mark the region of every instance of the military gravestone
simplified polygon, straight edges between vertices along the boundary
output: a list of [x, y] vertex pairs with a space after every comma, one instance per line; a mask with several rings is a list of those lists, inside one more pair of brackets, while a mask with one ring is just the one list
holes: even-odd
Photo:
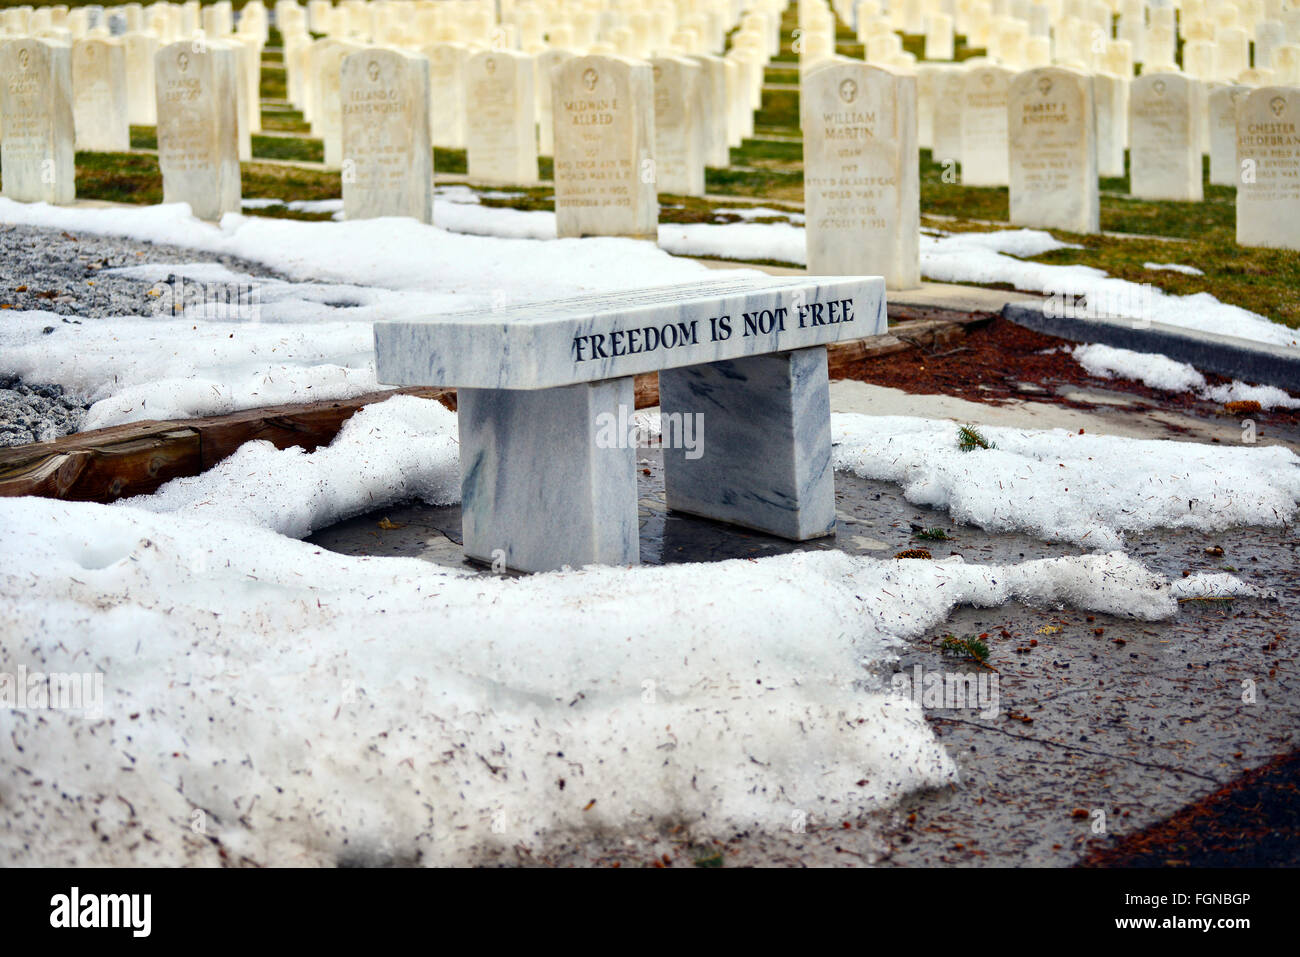
[[653, 77], [649, 64], [622, 58], [594, 56], [568, 59], [554, 69], [552, 76], [552, 112], [555, 124], [555, 200], [558, 237], [611, 235], [655, 239], [657, 234], [658, 206], [653, 165], [654, 150]]

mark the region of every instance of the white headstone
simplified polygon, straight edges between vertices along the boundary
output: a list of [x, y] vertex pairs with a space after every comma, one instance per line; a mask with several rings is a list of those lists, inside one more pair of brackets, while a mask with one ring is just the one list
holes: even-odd
[[158, 36], [147, 32], [128, 32], [122, 36], [126, 67], [128, 122], [135, 125], [153, 126], [157, 123], [154, 60], [159, 44]]
[[1125, 151], [1128, 122], [1128, 78], [1106, 73], [1095, 73], [1093, 77], [1093, 89], [1097, 120], [1098, 175], [1102, 177], [1123, 177], [1125, 172]]
[[1209, 155], [1210, 159], [1209, 182], [1215, 185], [1236, 186], [1239, 179], [1239, 171], [1237, 161], [1237, 105], [1249, 91], [1247, 87], [1239, 85], [1223, 85], [1215, 87], [1208, 95], [1209, 129]]
[[130, 149], [125, 52], [118, 40], [88, 38], [75, 41], [72, 47], [73, 98], [76, 147], [80, 150], [111, 152], [125, 152]]
[[237, 120], [238, 99], [236, 53], [230, 46], [213, 41], [200, 45], [187, 40], [162, 47], [156, 55], [157, 131], [159, 163], [163, 179], [163, 202], [188, 202], [197, 218], [212, 220], [240, 209], [240, 179]]
[[1237, 111], [1237, 155], [1240, 166], [1236, 211], [1236, 239], [1238, 244], [1300, 250], [1300, 87], [1264, 87], [1250, 91], [1239, 103]]
[[527, 186], [538, 181], [538, 156], [535, 129], [536, 104], [533, 88], [533, 64], [530, 56], [503, 50], [492, 50], [473, 54], [466, 64], [468, 176], [474, 181]]
[[1199, 201], [1203, 198], [1198, 103], [1197, 80], [1175, 73], [1156, 73], [1138, 76], [1130, 86], [1130, 164], [1131, 194], [1137, 198]]
[[1014, 78], [1008, 94], [1008, 127], [1010, 170], [1010, 220], [1013, 225], [1060, 229], [1081, 233], [1099, 232], [1099, 205], [1095, 111], [1091, 76], [1055, 66], [1028, 70]]
[[700, 88], [702, 69], [695, 61], [679, 57], [661, 57], [651, 61], [654, 78], [655, 134], [655, 160], [657, 184], [660, 192], [701, 197], [705, 192], [703, 126]]
[[961, 161], [962, 140], [962, 115], [965, 96], [965, 68], [954, 68], [941, 74], [937, 82], [933, 109], [932, 132], [932, 159], [938, 163], [955, 163]]
[[803, 121], [807, 272], [817, 275], [883, 275], [888, 289], [910, 289], [920, 285], [919, 250], [919, 176], [916, 119], [916, 77], [854, 62], [828, 62], [804, 74], [808, 114]]
[[964, 77], [961, 121], [962, 137], [961, 156], [963, 185], [980, 186], [1004, 186], [1009, 184], [1007, 109], [1007, 96], [1013, 72], [1002, 67], [991, 65], [981, 65], [970, 69]]
[[627, 236], [654, 239], [657, 234], [658, 209], [654, 163], [654, 81], [651, 67], [647, 63], [618, 57], [590, 56], [567, 59], [554, 69], [551, 80], [555, 137], [554, 172], [557, 233], [560, 238], [594, 235]]
[[342, 110], [342, 192], [347, 220], [397, 216], [411, 217], [425, 223], [433, 222], [433, 176], [432, 147], [429, 135], [429, 76], [426, 58], [390, 48], [369, 48], [349, 54], [342, 60], [340, 87]]
[[423, 51], [430, 63], [431, 113], [431, 138], [434, 146], [453, 149], [465, 149], [467, 139], [465, 68], [470, 52], [468, 47], [459, 44], [439, 43], [425, 47]]
[[573, 56], [572, 52], [557, 48], [549, 48], [537, 54], [534, 58], [534, 86], [537, 108], [539, 153], [544, 156], [554, 156], [554, 140], [553, 93], [551, 82], [552, 71], [561, 63]]
[[72, 104], [71, 50], [65, 43], [24, 37], [0, 42], [0, 114], [3, 118], [0, 133], [0, 168], [3, 172], [3, 196], [16, 201], [67, 204], [75, 200], [74, 127]]
[[315, 89], [311, 122], [312, 133], [323, 141], [325, 166], [338, 169], [341, 165], [342, 153], [341, 126], [341, 105], [339, 93], [339, 85], [342, 59], [347, 55], [362, 48], [359, 44], [331, 39], [327, 39], [313, 45], [311, 68], [315, 76]]

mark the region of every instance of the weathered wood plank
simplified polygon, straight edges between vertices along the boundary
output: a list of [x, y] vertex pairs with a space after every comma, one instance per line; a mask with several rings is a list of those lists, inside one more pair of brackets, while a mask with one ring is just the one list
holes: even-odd
[[246, 441], [264, 438], [280, 448], [299, 446], [312, 450], [331, 441], [346, 420], [364, 405], [400, 394], [413, 394], [435, 399], [454, 410], [456, 397], [448, 389], [410, 388], [372, 393], [349, 399], [261, 408], [200, 419], [139, 422], [66, 436], [54, 441], [0, 449], [0, 496], [38, 495], [63, 499], [108, 502], [121, 497], [151, 492], [170, 478], [201, 473], [226, 457]]

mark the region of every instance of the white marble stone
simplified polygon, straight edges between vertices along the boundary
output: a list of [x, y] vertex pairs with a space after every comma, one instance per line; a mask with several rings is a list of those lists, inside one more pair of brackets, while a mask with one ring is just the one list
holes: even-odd
[[533, 66], [531, 57], [505, 50], [478, 52], [470, 57], [466, 65], [467, 109], [467, 165], [469, 178], [476, 182], [509, 185], [531, 185], [538, 181], [538, 156], [535, 123], [536, 104], [533, 88]]
[[423, 51], [430, 63], [431, 111], [431, 136], [434, 146], [464, 150], [467, 140], [466, 126], [467, 122], [466, 107], [465, 69], [470, 53], [468, 47], [458, 44], [440, 43], [426, 46]]
[[525, 572], [591, 563], [624, 564], [638, 561], [636, 442], [628, 427], [634, 407], [634, 375], [658, 369], [668, 507], [800, 540], [831, 534], [835, 524], [826, 343], [880, 333], [886, 326], [883, 282], [872, 277], [775, 279], [762, 277], [707, 282], [375, 324], [377, 373], [381, 382], [457, 386], [462, 470], [463, 543], [467, 557]]
[[1198, 103], [1200, 98], [1198, 81], [1180, 74], [1154, 73], [1136, 77], [1130, 88], [1130, 172], [1132, 196], [1145, 199], [1201, 201], [1203, 196]]
[[1237, 129], [1236, 112], [1238, 103], [1249, 93], [1249, 87], [1229, 84], [1215, 87], [1207, 96], [1209, 121], [1208, 139], [1210, 164], [1209, 173], [1209, 182], [1214, 185], [1237, 186], [1239, 171], [1237, 160]]
[[1008, 93], [1008, 122], [1010, 178], [1010, 222], [1014, 225], [1093, 233], [1099, 231], [1099, 200], [1093, 79], [1088, 74], [1057, 67], [1043, 67], [1017, 74]]
[[961, 180], [963, 185], [978, 186], [1009, 186], [1007, 110], [1007, 96], [1013, 72], [1000, 66], [980, 65], [969, 69], [964, 79], [961, 119], [962, 138], [961, 155]]
[[128, 32], [121, 37], [126, 63], [128, 123], [136, 125], [154, 126], [157, 122], [154, 60], [159, 44], [159, 38], [151, 32]]
[[395, 216], [411, 217], [428, 224], [433, 222], [434, 172], [428, 122], [430, 109], [428, 61], [422, 56], [390, 48], [374, 47], [351, 53], [342, 60], [340, 87], [343, 150], [342, 187], [345, 215], [348, 220]]
[[735, 524], [795, 540], [804, 540], [833, 534], [835, 527], [834, 479], [831, 458], [830, 415], [826, 348], [820, 346], [786, 353], [731, 360], [662, 371], [659, 377], [661, 428], [694, 429], [693, 443], [664, 440], [665, 497], [670, 509]]
[[804, 139], [806, 237], [808, 273], [818, 275], [883, 274], [888, 289], [908, 289], [920, 286], [919, 245], [919, 175], [916, 118], [917, 78], [858, 62], [828, 61], [807, 72], [803, 78], [806, 112], [802, 124]]
[[932, 123], [932, 156], [934, 161], [941, 164], [960, 163], [962, 146], [962, 114], [964, 101], [965, 73], [964, 68], [956, 67], [944, 71], [937, 80]]
[[1106, 73], [1095, 73], [1092, 78], [1096, 113], [1098, 168], [1098, 175], [1102, 177], [1123, 177], [1125, 173], [1125, 153], [1128, 123], [1128, 81], [1127, 77]]
[[459, 389], [457, 394], [462, 478], [462, 532], [465, 555], [483, 563], [499, 562], [516, 571], [538, 572], [593, 564], [637, 564], [639, 557], [635, 444], [597, 443], [602, 416], [625, 417], [636, 407], [632, 377], [539, 390]]
[[362, 48], [360, 44], [335, 40], [331, 38], [315, 43], [312, 48], [311, 68], [315, 76], [311, 125], [313, 135], [323, 140], [324, 166], [335, 169], [341, 168], [342, 155], [341, 106], [339, 86], [341, 73], [341, 62], [344, 57]]
[[224, 213], [240, 211], [240, 172], [238, 150], [237, 105], [238, 99], [236, 53], [229, 46], [213, 41], [204, 44], [182, 41], [161, 48], [156, 55], [157, 132], [159, 163], [163, 179], [163, 202], [188, 202], [196, 217], [217, 221]]
[[726, 62], [722, 57], [706, 54], [694, 54], [687, 58], [700, 65], [699, 92], [700, 127], [702, 134], [702, 148], [705, 165], [724, 168], [730, 165], [730, 158], [726, 109]]
[[74, 116], [77, 149], [90, 151], [125, 152], [130, 149], [125, 52], [118, 40], [87, 38], [75, 41], [72, 47], [72, 61]]
[[536, 102], [538, 133], [538, 150], [541, 155], [554, 157], [555, 152], [552, 75], [555, 68], [575, 55], [570, 51], [556, 48], [540, 51], [534, 58], [534, 86]]
[[703, 196], [705, 191], [705, 166], [701, 84], [703, 80], [701, 65], [684, 57], [656, 57], [651, 63], [654, 79], [654, 105], [655, 169], [658, 192], [678, 195]]
[[1300, 250], [1300, 87], [1263, 87], [1249, 92], [1237, 107], [1237, 155], [1241, 170], [1237, 186], [1236, 237], [1239, 245]]
[[552, 74], [552, 113], [555, 125], [554, 177], [557, 233], [560, 238], [599, 235], [627, 236], [646, 239], [657, 239], [658, 205], [654, 172], [654, 138], [653, 75], [648, 63], [617, 57], [594, 56], [565, 59]]
[[3, 171], [3, 196], [16, 201], [67, 204], [75, 200], [74, 134], [70, 46], [59, 41], [24, 38], [0, 41], [0, 120], [0, 167]]
[[511, 389], [547, 388], [775, 352], [783, 352], [878, 334], [886, 329], [884, 282], [880, 277], [805, 277], [785, 279], [729, 279], [434, 316], [420, 320], [382, 321], [374, 324], [378, 381], [388, 384]]

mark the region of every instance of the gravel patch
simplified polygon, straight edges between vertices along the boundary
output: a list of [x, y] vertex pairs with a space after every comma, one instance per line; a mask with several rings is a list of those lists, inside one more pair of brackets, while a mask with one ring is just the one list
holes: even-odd
[[231, 269], [261, 277], [284, 278], [271, 269], [235, 257], [117, 237], [72, 234], [61, 230], [15, 225], [0, 225], [0, 305], [15, 310], [42, 310], [71, 318], [88, 319], [127, 315], [150, 315], [147, 292], [153, 284], [136, 279], [105, 274], [103, 270], [147, 264], [221, 263]]
[[88, 408], [87, 404], [67, 394], [60, 385], [27, 386], [13, 376], [0, 375], [0, 448], [50, 440], [78, 431]]
[[[154, 264], [220, 263], [231, 269], [259, 277], [284, 278], [271, 269], [235, 257], [117, 237], [75, 235], [61, 230], [17, 225], [0, 225], [0, 324], [8, 311], [40, 310], [58, 315], [64, 324], [125, 315], [150, 315], [149, 282], [106, 273], [113, 268]], [[24, 382], [0, 369], [0, 448], [50, 440], [78, 431], [89, 406], [84, 397], [68, 393], [59, 385]]]

